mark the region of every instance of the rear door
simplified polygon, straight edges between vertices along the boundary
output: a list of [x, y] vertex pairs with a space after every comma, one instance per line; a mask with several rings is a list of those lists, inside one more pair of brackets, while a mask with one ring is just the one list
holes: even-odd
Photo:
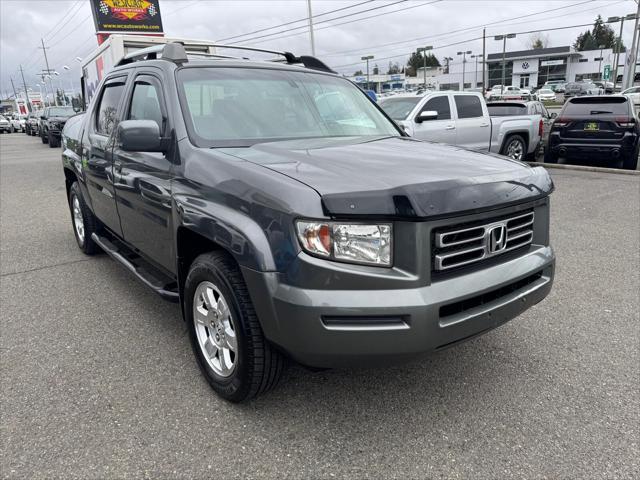
[[456, 145], [456, 130], [455, 121], [452, 115], [452, 106], [450, 102], [450, 96], [446, 94], [437, 95], [437, 94], [428, 99], [421, 109], [419, 110], [418, 115], [422, 112], [429, 111], [435, 111], [438, 115], [436, 119], [423, 121], [422, 123], [413, 123], [413, 136], [421, 140], [437, 142], [453, 145]]
[[[172, 165], [165, 153], [138, 151], [134, 152], [122, 150], [116, 142], [113, 153], [114, 159], [114, 174], [116, 195], [124, 238], [130, 244], [138, 249], [149, 259], [170, 271], [175, 270], [175, 257], [172, 253], [171, 184]], [[160, 79], [150, 70], [138, 70], [126, 100], [124, 111], [124, 120], [151, 120], [157, 122], [162, 136], [167, 137], [171, 131], [171, 124], [167, 111], [165, 96]]]
[[128, 75], [119, 74], [107, 79], [92, 110], [83, 140], [84, 156], [86, 163], [84, 170], [87, 188], [91, 201], [93, 211], [97, 218], [116, 234], [121, 236], [122, 232], [116, 207], [113, 174], [113, 147], [116, 129], [121, 115], [122, 103]]
[[478, 96], [472, 95], [453, 94], [456, 114], [456, 144], [473, 150], [486, 151], [489, 149], [491, 132], [488, 112], [485, 105]]

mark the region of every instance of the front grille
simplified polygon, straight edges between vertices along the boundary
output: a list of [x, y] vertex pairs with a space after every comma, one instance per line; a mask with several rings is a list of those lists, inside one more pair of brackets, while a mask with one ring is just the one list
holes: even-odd
[[534, 211], [527, 212], [475, 224], [468, 224], [464, 227], [449, 227], [445, 230], [439, 230], [435, 231], [434, 271], [444, 271], [470, 264], [508, 252], [530, 244], [533, 238]]

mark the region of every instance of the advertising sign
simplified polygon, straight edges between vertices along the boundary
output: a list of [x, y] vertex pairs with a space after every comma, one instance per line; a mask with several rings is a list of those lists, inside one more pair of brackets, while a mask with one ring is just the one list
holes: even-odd
[[96, 29], [97, 33], [128, 33], [159, 34], [163, 33], [163, 29], [160, 12], [159, 0], [90, 0]]
[[604, 66], [603, 79], [605, 80], [609, 80], [611, 76], [611, 65], [606, 65]]

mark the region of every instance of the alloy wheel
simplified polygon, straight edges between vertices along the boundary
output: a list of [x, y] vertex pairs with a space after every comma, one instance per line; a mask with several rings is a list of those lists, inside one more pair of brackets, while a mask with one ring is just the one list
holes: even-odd
[[85, 238], [85, 233], [84, 220], [83, 218], [79, 200], [77, 195], [74, 195], [72, 199], [72, 209], [74, 225], [78, 238], [81, 244], [84, 244]]

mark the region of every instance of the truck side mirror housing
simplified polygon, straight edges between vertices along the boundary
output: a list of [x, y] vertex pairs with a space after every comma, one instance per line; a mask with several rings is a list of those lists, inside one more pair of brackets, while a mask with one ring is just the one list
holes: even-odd
[[552, 112], [550, 115], [550, 118], [553, 119], [557, 118], [557, 114], [556, 112]]
[[117, 131], [119, 143], [122, 150], [128, 151], [149, 152], [161, 152], [165, 150], [163, 140], [160, 134], [160, 129], [156, 121], [150, 120], [126, 120], [119, 123]]
[[438, 112], [436, 111], [423, 111], [418, 114], [418, 115], [415, 120], [416, 123], [421, 123], [424, 121], [437, 120], [438, 116]]

